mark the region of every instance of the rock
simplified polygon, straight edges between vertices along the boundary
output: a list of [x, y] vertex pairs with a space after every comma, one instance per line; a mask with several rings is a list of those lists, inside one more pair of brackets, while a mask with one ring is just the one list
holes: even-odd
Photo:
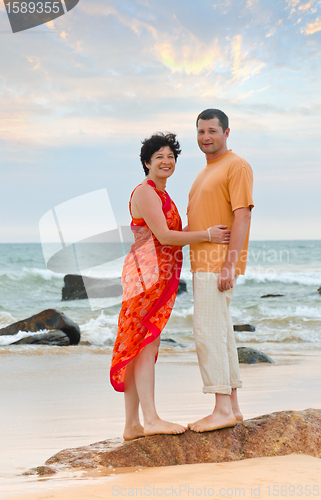
[[[42, 330], [58, 330], [63, 332], [68, 337], [70, 345], [77, 345], [80, 340], [80, 329], [78, 325], [63, 314], [53, 309], [49, 309], [24, 320], [12, 324], [4, 328], [0, 329], [0, 335], [14, 335], [21, 331], [32, 332], [30, 333], [38, 332]], [[55, 332], [56, 338], [60, 337], [60, 341], [62, 341], [61, 333]], [[50, 334], [43, 334], [49, 337], [52, 333], [51, 331]], [[25, 341], [20, 343], [26, 343]], [[40, 341], [35, 343], [41, 343]]]
[[104, 298], [121, 296], [123, 291], [120, 278], [114, 279], [109, 279], [91, 278], [78, 275], [65, 275], [64, 280], [65, 285], [62, 290], [62, 301], [87, 299], [89, 294], [90, 298]]
[[248, 331], [253, 332], [255, 331], [255, 327], [253, 325], [247, 324], [243, 324], [245, 325], [233, 325], [234, 332], [235, 331], [241, 332], [244, 331]]
[[274, 363], [274, 361], [267, 355], [262, 352], [252, 348], [243, 347], [239, 347], [237, 348], [239, 363], [253, 364], [262, 363]]
[[51, 475], [56, 473], [57, 472], [53, 469], [47, 466], [38, 466], [40, 467], [33, 468], [21, 474], [24, 476], [34, 475], [36, 474], [40, 476]]
[[321, 295], [321, 286], [318, 290], [318, 291]]
[[269, 294], [261, 296], [261, 298], [271, 298], [278, 297], [282, 297], [285, 295], [281, 294]]
[[[62, 301], [88, 299], [88, 293], [90, 298], [104, 298], [121, 296], [123, 291], [120, 278], [111, 279], [91, 278], [79, 275], [69, 275], [64, 276], [64, 286], [62, 290]], [[180, 294], [187, 291], [187, 286], [185, 280], [179, 280], [178, 294]]]
[[68, 336], [63, 332], [59, 330], [54, 330], [49, 333], [44, 333], [36, 335], [25, 337], [11, 344], [11, 345], [34, 344], [49, 345], [66, 346], [70, 345], [70, 341]]
[[111, 439], [80, 448], [63, 450], [46, 461], [45, 465], [56, 471], [71, 468], [124, 467], [153, 467], [189, 464], [226, 462], [261, 457], [282, 456], [294, 453], [302, 453], [321, 458], [321, 409], [308, 409], [301, 411], [284, 411], [268, 414], [245, 421], [233, 427], [199, 434], [188, 429], [185, 433], [178, 435], [158, 435], [141, 438], [127, 442], [117, 439]]
[[187, 292], [187, 285], [185, 281], [186, 280], [180, 279], [179, 281], [178, 292], [177, 290], [177, 295], [179, 295], [184, 292]]
[[175, 341], [175, 340], [168, 338], [164, 339], [161, 339], [160, 342], [161, 346], [166, 347], [177, 347], [186, 348], [186, 346]]

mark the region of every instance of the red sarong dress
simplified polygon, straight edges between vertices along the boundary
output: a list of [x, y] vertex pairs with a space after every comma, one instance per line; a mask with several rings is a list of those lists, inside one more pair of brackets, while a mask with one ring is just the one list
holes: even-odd
[[[114, 346], [110, 375], [111, 383], [115, 390], [120, 392], [124, 392], [124, 377], [126, 366], [146, 345], [152, 342], [158, 337], [168, 321], [176, 298], [182, 264], [182, 247], [176, 246], [162, 245], [151, 232], [143, 219], [132, 218], [131, 228], [134, 235], [135, 241], [125, 259], [122, 274], [122, 284], [123, 288], [122, 307], [119, 315], [117, 336]], [[156, 189], [155, 183], [149, 179], [148, 184], [152, 186], [162, 201], [162, 207], [169, 229], [180, 231], [182, 227], [181, 219], [176, 206], [167, 193]]]

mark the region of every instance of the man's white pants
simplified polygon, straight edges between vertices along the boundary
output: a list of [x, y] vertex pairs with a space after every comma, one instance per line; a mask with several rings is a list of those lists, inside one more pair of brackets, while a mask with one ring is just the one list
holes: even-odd
[[194, 272], [193, 277], [194, 307], [193, 329], [199, 365], [204, 386], [203, 393], [217, 393], [230, 395], [233, 389], [243, 387], [240, 378], [239, 365], [232, 320], [229, 308], [233, 293], [234, 288], [221, 293], [217, 287], [218, 279], [219, 274], [208, 272]]

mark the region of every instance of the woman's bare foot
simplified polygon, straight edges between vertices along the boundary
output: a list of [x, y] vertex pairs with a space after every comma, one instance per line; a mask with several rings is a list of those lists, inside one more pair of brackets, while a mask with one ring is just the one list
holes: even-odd
[[222, 413], [215, 410], [212, 414], [205, 417], [193, 423], [188, 425], [190, 429], [196, 432], [203, 432], [215, 430], [225, 428], [232, 427], [236, 425], [236, 418], [233, 413], [229, 414]]
[[144, 432], [145, 436], [149, 435], [162, 434], [180, 434], [185, 432], [187, 428], [179, 424], [165, 421], [159, 418], [152, 422], [144, 425]]
[[142, 425], [140, 424], [133, 426], [126, 426], [123, 434], [123, 438], [126, 442], [127, 441], [139, 438], [140, 437], [144, 437], [144, 429]]

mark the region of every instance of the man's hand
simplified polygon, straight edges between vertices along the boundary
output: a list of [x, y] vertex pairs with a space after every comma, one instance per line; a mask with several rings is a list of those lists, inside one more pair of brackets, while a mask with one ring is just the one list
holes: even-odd
[[222, 269], [219, 274], [218, 281], [218, 289], [222, 292], [226, 290], [228, 290], [234, 286], [235, 272], [235, 267], [234, 265], [229, 263], [225, 263]]

